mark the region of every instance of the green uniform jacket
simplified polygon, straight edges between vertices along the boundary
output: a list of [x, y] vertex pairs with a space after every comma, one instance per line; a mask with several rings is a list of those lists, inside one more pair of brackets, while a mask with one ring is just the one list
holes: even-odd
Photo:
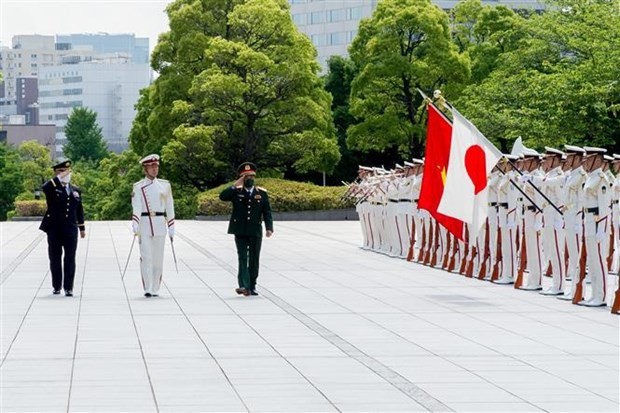
[[262, 236], [262, 222], [265, 221], [266, 230], [273, 231], [273, 224], [272, 213], [267, 192], [263, 188], [255, 187], [250, 195], [244, 187], [228, 187], [221, 192], [219, 197], [223, 201], [232, 201], [233, 207], [228, 229], [229, 234], [252, 236]]

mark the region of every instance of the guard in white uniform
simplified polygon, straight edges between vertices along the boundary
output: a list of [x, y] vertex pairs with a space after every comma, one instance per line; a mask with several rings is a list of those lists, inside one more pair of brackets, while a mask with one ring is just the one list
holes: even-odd
[[567, 156], [564, 166], [567, 176], [563, 190], [565, 203], [564, 204], [565, 236], [568, 253], [568, 262], [566, 270], [567, 276], [567, 284], [565, 288], [563, 296], [558, 296], [559, 299], [568, 300], [572, 301], [579, 275], [580, 266], [579, 261], [581, 254], [583, 230], [583, 187], [585, 180], [586, 172], [581, 164], [586, 150], [577, 146], [565, 145], [565, 149]]
[[606, 260], [609, 246], [609, 235], [611, 224], [611, 183], [602, 169], [605, 149], [600, 148], [584, 147], [587, 153], [586, 164], [585, 168], [588, 172], [584, 187], [584, 224], [587, 258], [587, 265], [591, 280], [591, 287], [592, 291], [589, 299], [580, 301], [580, 305], [593, 307], [606, 305], [606, 290], [607, 266]]
[[544, 255], [543, 268], [547, 268], [547, 264], [551, 262], [552, 272], [552, 286], [540, 293], [544, 295], [562, 295], [565, 281], [565, 242], [564, 222], [562, 214], [556, 210], [557, 207], [560, 211], [564, 208], [563, 189], [566, 178], [561, 166], [561, 160], [564, 153], [554, 148], [547, 147], [543, 162], [546, 175], [542, 177], [534, 178], [533, 183], [540, 187], [547, 198], [542, 204], [544, 225], [542, 235]]
[[145, 178], [133, 185], [132, 200], [133, 215], [132, 220], [133, 233], [139, 237], [142, 281], [146, 297], [158, 296], [162, 279], [165, 236], [169, 235], [172, 242], [175, 232], [175, 218], [173, 198], [170, 183], [157, 178], [159, 170], [159, 155], [153, 154], [147, 156], [140, 161], [144, 168]]
[[537, 207], [542, 205], [542, 197], [527, 181], [532, 179], [537, 176], [542, 176], [543, 172], [539, 168], [539, 155], [535, 150], [528, 149], [523, 151], [525, 168], [528, 171], [519, 179], [524, 183], [523, 188], [525, 194], [537, 205], [533, 205], [530, 201], [524, 200], [525, 210], [524, 228], [525, 234], [525, 242], [527, 266], [528, 275], [526, 284], [518, 287], [519, 289], [534, 291], [541, 290], [542, 262], [540, 231], [542, 230], [542, 215]]

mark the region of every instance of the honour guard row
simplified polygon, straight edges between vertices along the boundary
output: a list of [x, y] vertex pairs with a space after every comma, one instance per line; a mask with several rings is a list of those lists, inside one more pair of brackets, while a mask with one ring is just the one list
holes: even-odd
[[[620, 313], [620, 287], [614, 292], [607, 289], [610, 273], [618, 274], [620, 242], [620, 155], [606, 156], [606, 149], [565, 145], [564, 150], [545, 148], [543, 155], [526, 147], [520, 155], [505, 155], [488, 177], [488, 219], [476, 238], [470, 240], [466, 226], [463, 241], [453, 236], [433, 219], [428, 211], [417, 207], [425, 167], [422, 160], [414, 159], [390, 170], [360, 166], [357, 179], [350, 185], [345, 196], [355, 198], [363, 237], [362, 248], [459, 273], [528, 291], [534, 291], [585, 306], [596, 307], [612, 304], [612, 312]], [[544, 276], [551, 277], [551, 286], [543, 291], [542, 280]]]
[[[176, 267], [176, 256], [173, 243], [176, 232], [174, 202], [171, 186], [168, 181], [158, 178], [160, 162], [159, 154], [151, 154], [140, 160], [145, 177], [133, 185], [131, 203], [133, 211], [131, 225], [134, 236], [127, 262], [129, 261], [135, 240], [139, 241], [141, 278], [145, 298], [157, 297], [162, 283], [164, 249], [167, 235], [169, 237]], [[77, 247], [78, 231], [81, 238], [86, 237], [81, 189], [71, 184], [71, 160], [62, 160], [52, 167], [55, 175], [41, 187], [46, 195], [47, 210], [40, 226], [41, 230], [47, 233], [49, 258], [52, 277], [53, 294], [59, 294], [63, 288], [66, 296], [72, 296], [75, 271], [75, 255]], [[235, 235], [238, 259], [238, 286], [235, 293], [246, 296], [257, 296], [256, 284], [259, 272], [259, 258], [261, 249], [263, 221], [265, 222], [266, 236], [271, 237], [273, 233], [273, 222], [268, 193], [265, 189], [254, 185], [257, 169], [255, 163], [245, 162], [238, 167], [239, 177], [235, 183], [220, 194], [220, 199], [232, 202], [233, 210], [227, 232]]]

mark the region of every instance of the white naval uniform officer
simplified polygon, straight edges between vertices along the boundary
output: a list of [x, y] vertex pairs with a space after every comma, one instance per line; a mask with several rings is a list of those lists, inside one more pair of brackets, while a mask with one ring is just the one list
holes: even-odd
[[132, 228], [135, 235], [139, 236], [142, 281], [146, 297], [157, 296], [161, 285], [163, 269], [163, 259], [166, 233], [170, 236], [172, 242], [175, 232], [175, 219], [174, 204], [171, 187], [168, 181], [157, 178], [159, 170], [159, 155], [151, 154], [140, 160], [145, 172], [145, 178], [133, 184], [132, 201]]
[[587, 258], [587, 265], [591, 280], [591, 286], [592, 292], [588, 300], [582, 300], [577, 304], [592, 307], [606, 306], [606, 290], [607, 266], [606, 260], [609, 246], [609, 232], [611, 228], [611, 184], [607, 175], [603, 172], [604, 154], [606, 150], [601, 148], [585, 147], [587, 155], [585, 168], [588, 173], [584, 187], [584, 224]]

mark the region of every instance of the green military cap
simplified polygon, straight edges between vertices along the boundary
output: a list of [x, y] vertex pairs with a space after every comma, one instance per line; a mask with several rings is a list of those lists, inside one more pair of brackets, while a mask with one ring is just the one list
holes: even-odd
[[242, 175], [256, 174], [257, 168], [255, 164], [251, 162], [245, 162], [241, 164], [240, 164], [237, 169], [239, 174]]

